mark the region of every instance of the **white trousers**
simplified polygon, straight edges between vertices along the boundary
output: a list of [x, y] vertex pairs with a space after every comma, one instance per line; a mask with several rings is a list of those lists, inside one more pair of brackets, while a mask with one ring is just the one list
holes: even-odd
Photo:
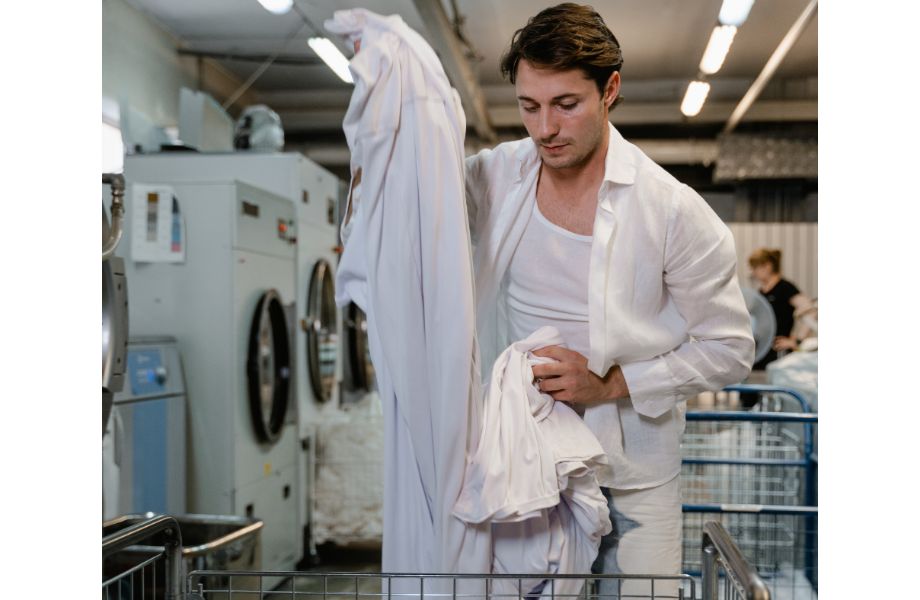
[[[613, 531], [602, 539], [598, 556], [593, 569], [594, 573], [615, 574], [678, 575], [681, 569], [681, 555], [682, 519], [679, 475], [663, 485], [643, 490], [624, 490], [606, 489]], [[614, 580], [601, 580], [599, 592], [604, 600], [617, 600], [622, 597], [652, 598], [652, 588], [650, 580]], [[654, 598], [676, 598], [679, 586], [677, 580], [667, 581], [655, 580]]]

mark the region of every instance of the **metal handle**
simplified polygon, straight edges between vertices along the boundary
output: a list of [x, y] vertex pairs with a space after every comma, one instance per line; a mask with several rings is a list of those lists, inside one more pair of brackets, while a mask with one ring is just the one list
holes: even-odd
[[182, 588], [181, 567], [182, 539], [178, 523], [174, 517], [166, 515], [160, 515], [126, 528], [103, 538], [102, 545], [102, 555], [104, 559], [158, 533], [163, 532], [166, 537], [165, 549], [167, 600], [181, 600], [183, 595]]
[[702, 552], [703, 556], [702, 575], [703, 582], [702, 596], [703, 600], [718, 600], [718, 562], [722, 563], [740, 585], [745, 598], [749, 600], [770, 600], [770, 592], [754, 568], [751, 567], [721, 523], [711, 521], [705, 523], [703, 527]]
[[125, 188], [125, 180], [123, 175], [119, 174], [106, 173], [102, 175], [102, 183], [110, 185], [112, 192], [112, 203], [111, 207], [112, 223], [112, 228], [109, 235], [109, 239], [103, 243], [102, 260], [106, 262], [113, 254], [121, 239], [123, 231], [123, 222], [125, 210], [123, 201]]

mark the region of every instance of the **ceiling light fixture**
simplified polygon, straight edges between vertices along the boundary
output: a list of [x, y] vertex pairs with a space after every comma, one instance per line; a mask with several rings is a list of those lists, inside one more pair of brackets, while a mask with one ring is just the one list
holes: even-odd
[[285, 14], [292, 8], [293, 0], [258, 0], [259, 3], [268, 11], [274, 14]]
[[737, 31], [737, 27], [728, 25], [721, 25], [714, 28], [699, 66], [700, 71], [710, 76], [720, 70], [723, 64]]
[[755, 0], [724, 0], [719, 15], [719, 22], [724, 25], [729, 25], [737, 27], [744, 23]]
[[685, 116], [690, 117], [696, 116], [701, 110], [710, 90], [710, 83], [701, 81], [692, 81], [688, 87], [681, 105], [681, 111]]
[[347, 83], [354, 83], [353, 79], [348, 67], [349, 61], [329, 39], [322, 37], [313, 37], [308, 40], [308, 43], [311, 48], [329, 67], [340, 78]]

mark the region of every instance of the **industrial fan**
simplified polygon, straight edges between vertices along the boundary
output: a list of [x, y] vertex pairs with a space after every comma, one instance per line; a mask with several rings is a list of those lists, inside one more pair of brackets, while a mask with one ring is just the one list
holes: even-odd
[[763, 359], [772, 348], [776, 334], [776, 318], [771, 306], [764, 296], [752, 288], [741, 287], [747, 309], [750, 314], [753, 335], [755, 343], [755, 363]]

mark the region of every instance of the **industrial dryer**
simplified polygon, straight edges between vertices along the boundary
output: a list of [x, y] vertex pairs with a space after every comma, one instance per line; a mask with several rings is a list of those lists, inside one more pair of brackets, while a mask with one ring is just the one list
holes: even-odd
[[170, 335], [176, 338], [184, 360], [188, 399], [188, 507], [191, 512], [248, 516], [263, 519], [263, 569], [292, 569], [302, 556], [302, 539], [298, 532], [299, 512], [297, 460], [298, 448], [297, 424], [288, 410], [292, 379], [290, 325], [284, 305], [295, 298], [296, 215], [291, 201], [228, 176], [189, 176], [189, 165], [181, 161], [168, 165], [154, 156], [126, 156], [125, 174], [129, 184], [125, 234], [131, 254], [126, 266], [132, 286], [129, 292], [132, 335]]
[[[342, 317], [334, 302], [334, 278], [338, 257], [338, 200], [341, 182], [332, 174], [299, 153], [236, 152], [232, 153], [163, 153], [144, 156], [142, 162], [150, 173], [168, 173], [173, 182], [216, 181], [231, 178], [253, 185], [288, 199], [296, 211], [296, 266], [292, 344], [294, 416], [298, 430], [297, 485], [299, 530], [305, 534], [309, 524], [310, 470], [313, 432], [320, 423], [336, 416], [339, 411], [341, 384], [343, 378]], [[129, 157], [128, 162], [134, 164], [138, 157]]]
[[147, 171], [168, 173], [174, 182], [196, 182], [235, 179], [289, 199], [296, 211], [296, 257], [295, 330], [292, 342], [294, 367], [295, 410], [300, 438], [305, 440], [318, 422], [338, 412], [340, 387], [343, 376], [343, 360], [341, 346], [342, 319], [334, 302], [334, 279], [338, 258], [338, 201], [340, 181], [331, 173], [299, 153], [236, 152], [232, 153], [164, 153], [128, 158], [130, 164], [141, 159]]

